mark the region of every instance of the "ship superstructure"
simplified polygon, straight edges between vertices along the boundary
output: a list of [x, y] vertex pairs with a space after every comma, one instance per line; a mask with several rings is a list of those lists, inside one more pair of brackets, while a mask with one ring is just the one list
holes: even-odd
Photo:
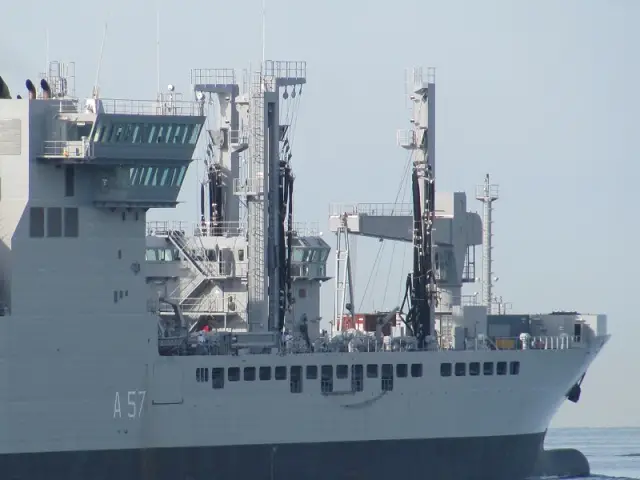
[[[465, 305], [460, 297], [461, 283], [470, 276], [472, 247], [481, 243], [481, 221], [466, 210], [465, 194], [435, 192], [435, 79], [416, 72], [411, 98], [414, 108], [413, 129], [401, 136], [401, 144], [415, 152], [412, 204], [390, 230], [377, 210], [343, 210], [331, 221], [347, 234], [363, 232], [365, 224], [378, 229], [373, 236], [391, 238], [395, 229], [415, 247], [405, 305], [374, 317], [372, 332], [354, 332], [339, 325], [331, 336], [318, 332], [318, 293], [330, 247], [318, 236], [301, 231], [292, 220], [291, 124], [282, 118], [283, 104], [307, 82], [305, 62], [266, 61], [242, 89], [230, 70], [193, 70], [194, 101], [183, 101], [173, 88], [149, 102], [92, 97], [84, 103], [73, 98], [64, 66], [55, 63], [38, 91], [27, 81], [28, 98], [14, 99], [0, 82], [0, 225], [3, 318], [0, 324], [0, 470], [12, 480], [156, 479], [160, 480], [382, 478], [401, 475], [403, 479], [523, 479], [532, 471], [551, 418], [565, 399], [577, 401], [586, 370], [608, 339], [605, 316], [570, 313], [540, 315], [525, 321], [529, 329], [504, 338], [490, 335], [486, 305]], [[206, 158], [199, 218], [190, 223], [146, 222], [148, 208], [172, 208], [198, 146]], [[212, 99], [219, 126], [209, 126]], [[347, 273], [337, 289], [349, 290]], [[337, 307], [353, 314], [353, 305]]]
[[[319, 333], [320, 323], [319, 300], [321, 283], [327, 280], [326, 261], [331, 247], [319, 235], [318, 225], [293, 222], [292, 123], [297, 103], [306, 79], [305, 62], [271, 62], [265, 62], [265, 72], [244, 72], [244, 91], [240, 92], [240, 82], [234, 69], [196, 69], [191, 72], [191, 82], [197, 99], [208, 113], [202, 148], [204, 155], [204, 173], [200, 187], [199, 221], [190, 222], [149, 222], [147, 242], [148, 282], [156, 299], [166, 298], [179, 305], [192, 330], [208, 329], [241, 332], [283, 330], [285, 321], [290, 330], [297, 319], [305, 318], [314, 339]], [[173, 316], [173, 309], [166, 304], [159, 309], [162, 315]], [[278, 302], [267, 302], [267, 298], [279, 298]], [[255, 325], [250, 325], [250, 318], [258, 319]], [[272, 178], [264, 178], [265, 171], [272, 174]], [[272, 205], [268, 213], [264, 205]]]

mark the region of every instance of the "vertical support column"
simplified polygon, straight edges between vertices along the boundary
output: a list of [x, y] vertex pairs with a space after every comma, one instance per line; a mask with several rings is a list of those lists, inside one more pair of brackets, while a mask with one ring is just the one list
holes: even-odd
[[483, 270], [482, 293], [483, 301], [487, 309], [487, 314], [492, 314], [493, 298], [492, 290], [493, 284], [492, 261], [492, 220], [493, 202], [499, 199], [498, 190], [498, 186], [490, 184], [490, 175], [486, 174], [484, 184], [476, 187], [476, 199], [483, 203], [483, 257], [482, 266]]
[[414, 69], [414, 127], [419, 141], [416, 152], [417, 157], [414, 163], [419, 185], [422, 220], [421, 230], [423, 264], [421, 273], [425, 278], [420, 288], [426, 290], [417, 294], [426, 299], [425, 308], [429, 310], [423, 313], [425, 321], [429, 322], [427, 335], [433, 335], [435, 328], [435, 308], [436, 290], [432, 238], [432, 228], [435, 221], [435, 78], [435, 68], [428, 68], [426, 83], [421, 69]]
[[249, 286], [248, 290], [249, 316], [249, 327], [252, 332], [279, 329], [280, 312], [287, 306], [286, 289], [281, 283], [280, 269], [285, 267], [284, 260], [280, 254], [286, 241], [283, 235], [281, 212], [286, 201], [280, 191], [281, 177], [281, 128], [279, 116], [280, 89], [284, 87], [285, 93], [284, 98], [288, 98], [285, 88], [306, 83], [306, 64], [302, 62], [286, 62], [266, 61], [252, 79], [250, 117], [251, 126], [249, 176], [246, 183], [248, 211], [249, 261]]
[[414, 247], [413, 270], [410, 280], [411, 298], [411, 308], [407, 317], [422, 349], [435, 330], [435, 307], [436, 291], [432, 239], [432, 229], [435, 219], [435, 77], [435, 69], [429, 68], [426, 83], [423, 77], [422, 69], [414, 69], [412, 92], [410, 96], [413, 103], [412, 130], [399, 133], [398, 139], [401, 146], [412, 151], [414, 156], [412, 181], [413, 191], [413, 212], [414, 222], [413, 243]]
[[[334, 320], [332, 324], [331, 336], [344, 330], [344, 324], [343, 323], [345, 312], [349, 312], [352, 322], [354, 322], [354, 300], [349, 241], [349, 231], [347, 223], [347, 215], [345, 212], [341, 217], [341, 223], [336, 232], [337, 243], [336, 246], [336, 271], [335, 276], [336, 282], [334, 312]], [[347, 302], [347, 292], [349, 300]]]
[[240, 200], [238, 196], [234, 195], [234, 179], [239, 178], [239, 153], [233, 148], [237, 140], [239, 133], [239, 113], [236, 106], [236, 99], [239, 94], [239, 88], [237, 84], [229, 85], [228, 91], [224, 92], [217, 92], [220, 108], [220, 116], [221, 120], [220, 131], [222, 134], [222, 141], [219, 147], [219, 162], [222, 167], [225, 174], [223, 185], [223, 205], [222, 214], [224, 222], [238, 222], [240, 218], [239, 210]]
[[434, 246], [432, 240], [432, 228], [435, 221], [435, 184], [436, 160], [435, 153], [436, 115], [435, 96], [436, 92], [435, 77], [435, 68], [431, 67], [427, 69], [427, 79], [426, 106], [427, 110], [426, 135], [427, 139], [426, 146], [426, 167], [425, 175], [422, 180], [423, 184], [422, 190], [423, 212], [425, 216], [424, 229], [425, 246], [428, 251], [424, 253], [427, 258], [427, 296], [429, 307], [429, 316], [430, 320], [429, 335], [433, 335], [435, 331], [435, 310], [437, 294], [434, 267]]
[[247, 195], [248, 267], [248, 331], [266, 331], [268, 327], [266, 307], [266, 277], [265, 273], [267, 257], [265, 253], [267, 217], [265, 213], [265, 194], [268, 190], [268, 179], [265, 173], [265, 124], [266, 120], [265, 109], [265, 92], [262, 72], [256, 72], [251, 82], [250, 127], [250, 156], [248, 164]]
[[264, 177], [264, 190], [266, 194], [266, 202], [265, 229], [267, 233], [265, 245], [267, 267], [266, 284], [268, 303], [268, 330], [273, 330], [277, 329], [280, 295], [280, 286], [279, 269], [284, 267], [280, 262], [279, 252], [281, 244], [286, 240], [281, 238], [279, 226], [280, 211], [282, 200], [279, 195], [280, 175], [279, 134], [280, 129], [278, 104], [279, 96], [276, 88], [276, 92], [265, 92], [265, 132], [264, 155], [266, 167]]

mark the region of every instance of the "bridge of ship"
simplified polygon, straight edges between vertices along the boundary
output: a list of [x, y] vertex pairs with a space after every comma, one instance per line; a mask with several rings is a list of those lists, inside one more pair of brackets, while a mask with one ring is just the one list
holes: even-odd
[[84, 107], [74, 100], [60, 100], [55, 106], [55, 118], [46, 131], [41, 151], [37, 156], [39, 161], [68, 166], [67, 170], [75, 170], [75, 174], [88, 175], [88, 180], [93, 186], [93, 204], [98, 207], [116, 208], [120, 207], [135, 208], [174, 207], [177, 203], [177, 197], [188, 167], [190, 163], [205, 120], [198, 103], [175, 100], [173, 96], [161, 95], [157, 101], [116, 100], [108, 99], [88, 100]]

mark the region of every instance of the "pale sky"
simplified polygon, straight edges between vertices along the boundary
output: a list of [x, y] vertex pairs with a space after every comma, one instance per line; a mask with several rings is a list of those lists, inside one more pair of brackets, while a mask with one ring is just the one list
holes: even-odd
[[[513, 312], [531, 313], [564, 310], [607, 313], [613, 338], [587, 374], [580, 404], [566, 404], [555, 418], [553, 426], [640, 426], [640, 411], [637, 407], [640, 328], [633, 305], [640, 260], [635, 251], [635, 189], [640, 179], [640, 148], [632, 130], [631, 114], [640, 108], [640, 64], [635, 47], [640, 40], [640, 2], [632, 0], [469, 0], [321, 1], [267, 0], [266, 57], [274, 60], [307, 60], [308, 83], [303, 92], [292, 149], [296, 177], [295, 220], [319, 222], [331, 247], [336, 241], [326, 228], [330, 202], [394, 202], [405, 165], [406, 153], [395, 144], [396, 129], [408, 128], [404, 80], [405, 70], [415, 65], [437, 67], [437, 188], [442, 191], [466, 191], [471, 209], [481, 209], [472, 196], [487, 172], [501, 188], [494, 216], [494, 272], [500, 277], [495, 293], [511, 303]], [[49, 59], [76, 62], [77, 96], [89, 95], [96, 76], [104, 22], [109, 21], [100, 79], [104, 97], [150, 99], [156, 95], [156, 7], [161, 11], [161, 85], [173, 84], [188, 95], [190, 68], [255, 67], [261, 58], [261, 0], [206, 1], [109, 1], [21, 2], [6, 0], [0, 22], [0, 72], [16, 95], [27, 77], [35, 79], [46, 61], [46, 31], [49, 27]], [[379, 245], [376, 240], [358, 240], [355, 306], [360, 310], [391, 308], [396, 304], [410, 262], [407, 247], [385, 245], [382, 264], [364, 299], [363, 295]], [[174, 211], [153, 211], [152, 218], [196, 218], [196, 164], [192, 165], [180, 198], [186, 203]], [[332, 282], [324, 286], [323, 317], [328, 320], [333, 314]], [[329, 257], [329, 272], [334, 269], [334, 255]]]

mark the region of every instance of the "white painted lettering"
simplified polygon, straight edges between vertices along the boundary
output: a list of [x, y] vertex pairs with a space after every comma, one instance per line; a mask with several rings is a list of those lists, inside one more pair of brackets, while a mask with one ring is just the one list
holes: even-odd
[[146, 395], [146, 391], [138, 391], [139, 401], [138, 416], [139, 418], [142, 414], [144, 403]]
[[130, 410], [128, 414], [129, 419], [130, 418], [135, 418], [137, 410], [136, 409], [136, 404], [135, 399], [136, 391], [128, 391], [127, 395], [128, 403]]
[[[140, 391], [134, 390], [132, 391], [127, 391], [127, 404], [128, 406], [127, 417], [133, 419], [141, 417], [143, 410], [146, 397], [146, 391]], [[116, 392], [115, 394], [113, 418], [122, 418], [120, 399], [120, 392]]]
[[119, 392], [116, 391], [115, 396], [114, 405], [114, 409], [113, 418], [121, 418], [121, 410], [120, 403]]

